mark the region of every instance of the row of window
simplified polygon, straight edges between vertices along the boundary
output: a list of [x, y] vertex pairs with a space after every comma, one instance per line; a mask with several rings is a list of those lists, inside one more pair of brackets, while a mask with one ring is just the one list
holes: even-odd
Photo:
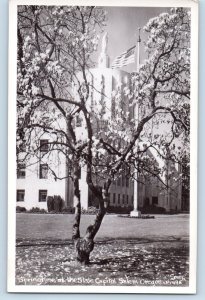
[[[48, 164], [40, 164], [39, 171], [39, 178], [42, 179], [47, 179], [48, 177]], [[26, 176], [26, 165], [24, 164], [18, 164], [17, 169], [17, 178], [20, 179], [24, 179]]]
[[[115, 204], [125, 204], [123, 205], [127, 204], [128, 206], [129, 202], [129, 195], [126, 195], [122, 194], [124, 195], [113, 193], [112, 203]], [[132, 202], [133, 200], [133, 195], [132, 197]]]
[[[24, 189], [20, 189], [16, 191], [18, 192], [17, 193], [16, 198], [17, 202], [24, 202], [25, 200], [25, 191]], [[47, 190], [39, 190], [39, 194], [38, 201], [41, 202], [46, 202], [47, 194]]]
[[[47, 153], [49, 150], [49, 140], [47, 139], [41, 139], [40, 142], [39, 148], [40, 152], [42, 152]], [[26, 150], [26, 146], [23, 142], [20, 146], [22, 152], [25, 152]]]
[[129, 178], [124, 176], [122, 176], [118, 178], [117, 181], [114, 181], [114, 185], [120, 186], [125, 187], [123, 186], [128, 187], [129, 187]]
[[[42, 179], [47, 179], [48, 177], [48, 164], [40, 164], [39, 171], [39, 178]], [[17, 169], [17, 178], [20, 179], [25, 179], [26, 175], [26, 165], [24, 164], [18, 164]], [[129, 187], [129, 178], [126, 178], [122, 176], [123, 177], [119, 177], [117, 181], [117, 186], [120, 186], [125, 187], [123, 186]], [[81, 178], [81, 171], [80, 169], [79, 178]], [[116, 182], [114, 182], [114, 185], [116, 185]]]
[[[121, 199], [121, 194], [116, 195], [118, 194], [113, 193], [113, 198], [112, 200], [113, 204], [121, 204], [128, 205], [129, 203], [129, 195], [125, 195], [123, 194]], [[25, 200], [25, 190], [23, 189], [18, 189], [17, 192], [16, 199], [17, 197], [17, 202], [24, 202]], [[47, 194], [47, 190], [39, 190], [39, 196], [38, 201], [41, 202], [45, 202], [46, 200]], [[122, 204], [121, 202], [122, 199]], [[133, 199], [133, 196], [132, 197]]]

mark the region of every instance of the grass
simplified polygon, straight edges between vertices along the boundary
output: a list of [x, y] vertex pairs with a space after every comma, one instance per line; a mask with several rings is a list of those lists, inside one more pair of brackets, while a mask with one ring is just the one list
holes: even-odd
[[[114, 215], [110, 215], [106, 216], [100, 229], [97, 235], [95, 246], [90, 258], [91, 262], [88, 266], [81, 265], [75, 262], [75, 255], [73, 245], [71, 238], [73, 215], [39, 215], [17, 214], [17, 236], [16, 259], [16, 285], [119, 285], [151, 286], [155, 285], [164, 286], [187, 286], [189, 278], [189, 253], [188, 230], [189, 219], [187, 215], [165, 216], [158, 216], [154, 219], [150, 219], [146, 220], [121, 218]], [[86, 228], [94, 218], [90, 215], [83, 215], [82, 220], [82, 228]]]
[[[102, 224], [98, 233], [97, 232], [96, 240], [118, 239], [129, 238], [157, 238], [159, 237], [164, 238], [172, 236], [176, 237], [187, 237], [189, 234], [189, 215], [156, 215], [154, 219], [137, 219], [116, 217], [118, 215], [106, 215], [103, 220]], [[47, 239], [51, 240], [62, 239], [64, 240], [71, 239], [72, 233], [72, 227], [74, 215], [55, 214], [57, 215], [49, 214], [27, 214], [21, 213], [17, 215], [17, 221], [16, 225], [17, 231], [17, 239]], [[94, 215], [82, 215], [81, 224], [81, 235], [85, 234], [86, 227], [94, 220]]]
[[16, 267], [16, 285], [75, 285], [79, 284], [88, 285], [149, 285], [186, 286], [188, 283], [188, 245], [180, 242], [157, 242], [144, 244], [133, 240], [119, 240], [121, 241], [98, 242], [95, 247], [91, 255], [91, 262], [89, 266], [80, 265], [75, 262], [74, 251], [72, 244], [57, 245], [47, 245], [42, 243], [39, 245], [23, 247], [17, 247], [16, 258], [17, 258]]

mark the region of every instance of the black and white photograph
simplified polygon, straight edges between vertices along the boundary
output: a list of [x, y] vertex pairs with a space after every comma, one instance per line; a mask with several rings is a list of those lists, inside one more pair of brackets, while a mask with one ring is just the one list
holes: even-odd
[[170, 293], [188, 294], [196, 292], [197, 156], [197, 128], [198, 8], [197, 2], [185, 0], [166, 3], [162, 1], [112, 1], [80, 1], [10, 0], [9, 61], [9, 126], [8, 241], [8, 292], [93, 293]]

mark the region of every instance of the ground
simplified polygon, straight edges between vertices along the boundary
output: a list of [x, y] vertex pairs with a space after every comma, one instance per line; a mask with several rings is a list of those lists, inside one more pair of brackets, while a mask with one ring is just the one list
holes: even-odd
[[[161, 215], [155, 216], [155, 219], [138, 219], [122, 218], [115, 215], [109, 215], [105, 216], [103, 223], [96, 237], [96, 242], [95, 247], [91, 255], [91, 262], [89, 266], [83, 266], [76, 264], [74, 254], [73, 244], [71, 240], [73, 215], [57, 215], [17, 214], [17, 237], [16, 260], [16, 284], [51, 285], [74, 285], [78, 284], [89, 285], [151, 285], [184, 286], [188, 285], [189, 261], [189, 243], [188, 239], [189, 231], [189, 219], [188, 215]], [[82, 215], [81, 227], [85, 229], [90, 223], [94, 216], [86, 215]]]

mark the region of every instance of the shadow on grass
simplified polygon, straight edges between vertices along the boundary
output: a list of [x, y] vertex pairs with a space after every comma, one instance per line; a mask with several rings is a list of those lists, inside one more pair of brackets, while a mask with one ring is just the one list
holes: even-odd
[[[86, 266], [76, 262], [75, 257], [75, 253], [72, 241], [52, 241], [38, 240], [37, 244], [32, 241], [20, 241], [16, 250], [16, 280], [17, 284], [22, 284], [21, 278], [30, 284], [38, 284], [39, 280], [43, 278], [43, 284], [63, 284], [61, 285], [78, 284], [78, 278], [84, 278], [94, 282], [96, 278], [111, 278], [116, 280], [116, 284], [119, 284], [119, 278], [123, 278], [127, 276], [134, 281], [129, 284], [136, 285], [135, 279], [162, 280], [168, 280], [171, 286], [177, 275], [184, 279], [180, 285], [187, 285], [189, 277], [189, 243], [185, 241], [181, 241], [174, 239], [151, 241], [147, 239], [139, 239], [137, 240], [111, 240], [104, 242], [96, 242], [94, 249], [90, 257], [90, 264]], [[88, 285], [92, 283], [84, 283]]]

